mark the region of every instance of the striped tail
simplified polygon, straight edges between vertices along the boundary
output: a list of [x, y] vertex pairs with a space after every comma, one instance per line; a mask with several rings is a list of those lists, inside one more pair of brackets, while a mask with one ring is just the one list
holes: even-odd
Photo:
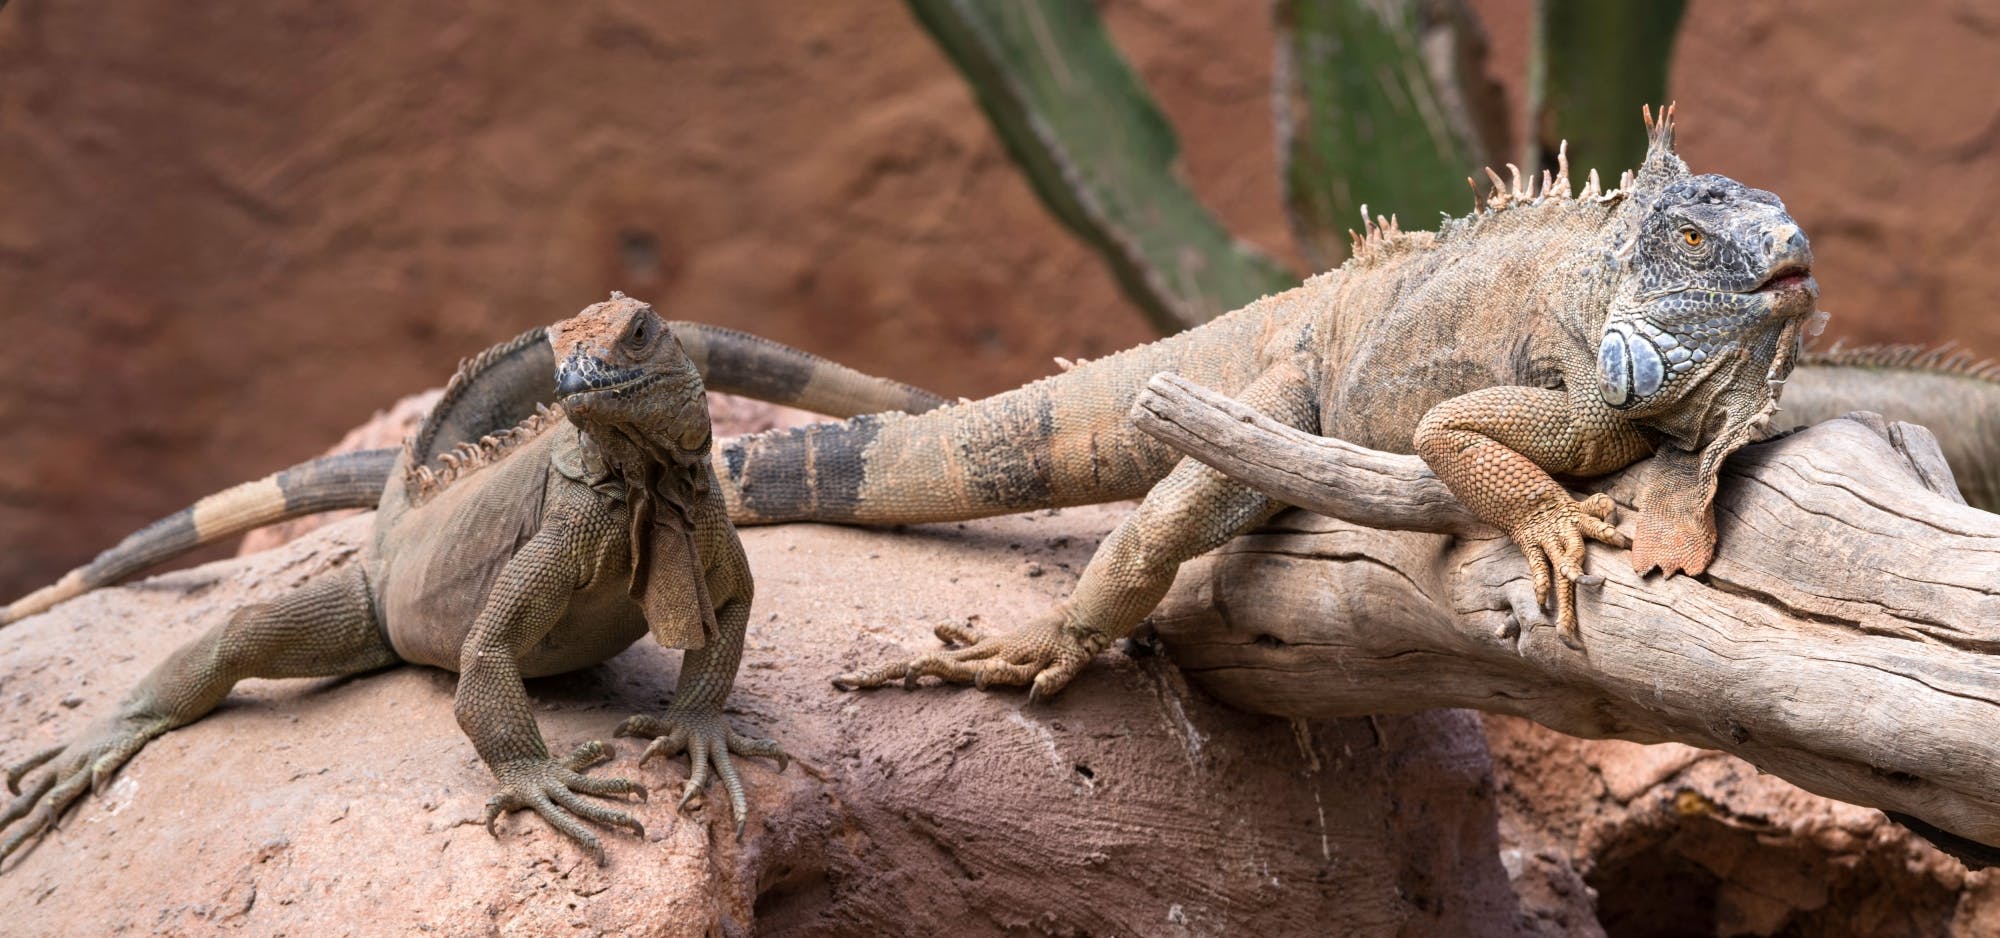
[[1257, 375], [1266, 343], [1296, 336], [1272, 321], [1266, 308], [1254, 305], [1188, 332], [1071, 367], [1068, 371], [989, 398], [913, 415], [884, 413], [718, 441], [711, 464], [735, 524], [813, 521], [878, 525], [966, 520], [1029, 510], [1098, 503], [1140, 497], [1177, 462], [1178, 454], [1132, 427], [1128, 415], [1135, 397], [1154, 373], [1171, 370], [1209, 386], [1234, 392]]
[[881, 412], [923, 413], [948, 403], [938, 395], [896, 381], [870, 376], [818, 356], [750, 333], [695, 322], [673, 321], [668, 326], [682, 344], [709, 389], [842, 418]]
[[84, 566], [71, 571], [54, 584], [37, 591], [0, 610], [0, 628], [90, 590], [109, 585], [194, 548], [287, 519], [343, 508], [373, 508], [379, 501], [386, 481], [400, 450], [389, 448], [344, 453], [316, 459], [200, 499], [189, 507], [157, 521], [128, 537]]

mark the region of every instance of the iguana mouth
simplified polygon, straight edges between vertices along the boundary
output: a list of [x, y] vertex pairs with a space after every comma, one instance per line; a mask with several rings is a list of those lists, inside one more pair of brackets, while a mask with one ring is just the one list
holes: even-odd
[[1752, 292], [1757, 293], [1777, 293], [1792, 290], [1805, 289], [1814, 283], [1810, 268], [1798, 266], [1788, 266], [1777, 271]]
[[605, 373], [603, 377], [611, 379], [613, 383], [596, 383], [564, 388], [559, 386], [558, 401], [566, 405], [595, 395], [610, 394], [619, 394], [641, 388], [663, 377], [664, 373], [656, 372]]

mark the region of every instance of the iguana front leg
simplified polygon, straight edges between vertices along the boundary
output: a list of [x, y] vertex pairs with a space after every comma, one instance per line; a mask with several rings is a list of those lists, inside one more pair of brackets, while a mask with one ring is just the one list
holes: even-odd
[[1607, 408], [1574, 399], [1563, 391], [1524, 387], [1494, 387], [1452, 398], [1429, 410], [1413, 438], [1416, 450], [1463, 503], [1481, 518], [1509, 533], [1528, 561], [1538, 602], [1547, 608], [1553, 595], [1559, 638], [1570, 647], [1581, 648], [1575, 605], [1575, 585], [1584, 579], [1584, 538], [1628, 548], [1632, 542], [1608, 522], [1615, 505], [1601, 492], [1578, 502], [1549, 473], [1589, 476], [1610, 472], [1646, 456], [1652, 446], [1635, 428]]
[[[1139, 507], [1117, 527], [1093, 556], [1072, 596], [1041, 617], [1010, 633], [982, 638], [953, 625], [938, 628], [938, 638], [964, 647], [836, 677], [833, 682], [844, 689], [875, 687], [897, 679], [910, 688], [924, 675], [978, 686], [1031, 684], [1031, 698], [1057, 693], [1099, 652], [1131, 632], [1165, 595], [1182, 563], [1216, 547], [1274, 514], [1279, 506], [1263, 495], [1192, 459], [1184, 459], [1151, 489]], [[1287, 360], [1268, 369], [1238, 395], [1244, 403], [1287, 425], [1307, 429], [1318, 427], [1314, 385], [1299, 364]]]
[[603, 795], [630, 793], [645, 798], [644, 788], [626, 779], [589, 777], [580, 772], [608, 757], [608, 747], [597, 741], [586, 742], [563, 760], [551, 757], [534, 721], [518, 663], [559, 622], [573, 591], [584, 584], [590, 574], [583, 548], [572, 535], [597, 526], [577, 526], [567, 512], [557, 510], [504, 567], [461, 650], [460, 675], [454, 709], [459, 724], [501, 784], [501, 791], [488, 802], [485, 821], [490, 833], [497, 816], [506, 811], [529, 808], [588, 850], [601, 865], [606, 858], [598, 838], [578, 820], [578, 816], [644, 834], [642, 825], [628, 814], [584, 800], [579, 794]]
[[[790, 759], [776, 741], [736, 733], [722, 713], [740, 663], [753, 595], [753, 583], [741, 544], [716, 493], [698, 528], [709, 595], [722, 601], [716, 612], [716, 639], [684, 652], [675, 699], [660, 716], [636, 715], [625, 720], [615, 735], [653, 739], [639, 759], [641, 764], [657, 756], [670, 758], [685, 750], [690, 757], [690, 772], [679, 806], [684, 808], [700, 795], [712, 773], [720, 778], [728, 794], [739, 840], [747, 818], [747, 798], [730, 754], [771, 757], [783, 772]], [[700, 623], [667, 623], [654, 629], [656, 635], [700, 635]]]

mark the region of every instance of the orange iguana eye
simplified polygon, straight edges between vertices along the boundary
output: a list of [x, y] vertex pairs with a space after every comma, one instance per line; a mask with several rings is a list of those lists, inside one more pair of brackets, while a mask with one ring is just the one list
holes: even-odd
[[1681, 233], [1686, 243], [1690, 246], [1699, 246], [1703, 240], [1703, 235], [1697, 230], [1691, 227], [1681, 229]]

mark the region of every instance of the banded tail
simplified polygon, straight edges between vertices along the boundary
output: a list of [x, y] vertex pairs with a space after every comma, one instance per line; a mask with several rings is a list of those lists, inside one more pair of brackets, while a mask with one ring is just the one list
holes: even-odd
[[0, 610], [0, 628], [88, 591], [113, 584], [144, 569], [205, 544], [286, 519], [343, 508], [374, 506], [400, 450], [391, 448], [352, 452], [319, 458], [209, 496], [130, 535], [85, 566], [74, 569], [57, 581]]
[[[384, 448], [324, 456], [209, 496], [138, 531], [54, 583], [0, 609], [0, 628], [88, 591], [110, 585], [195, 548], [285, 520], [332, 510], [376, 507], [403, 448]], [[945, 398], [900, 382], [870, 376], [804, 351], [740, 331], [695, 322], [677, 321], [669, 323], [710, 389], [841, 417], [884, 411], [925, 412], [945, 405]], [[466, 404], [509, 426], [518, 418], [511, 411], [533, 412], [533, 404], [553, 400], [554, 359], [538, 328], [466, 361], [455, 384], [482, 367], [499, 378]], [[483, 430], [452, 427], [476, 439]], [[455, 400], [442, 400], [440, 409], [458, 405]], [[510, 386], [537, 381], [532, 387]]]
[[896, 381], [867, 375], [816, 355], [749, 333], [695, 322], [673, 321], [668, 325], [701, 374], [708, 389], [843, 418], [882, 412], [923, 413], [943, 406], [949, 401], [939, 395]]
[[734, 524], [816, 521], [877, 525], [965, 520], [1037, 509], [1100, 503], [1141, 496], [1178, 461], [1178, 454], [1132, 427], [1127, 414], [1150, 376], [1170, 370], [1211, 387], [1234, 391], [1254, 379], [1267, 358], [1267, 344], [1296, 341], [1298, 333], [1282, 327], [1291, 314], [1283, 307], [1259, 303], [1165, 339], [1074, 366], [1070, 370], [988, 398], [915, 415], [870, 414], [839, 422], [776, 430], [719, 441], [711, 462]]

